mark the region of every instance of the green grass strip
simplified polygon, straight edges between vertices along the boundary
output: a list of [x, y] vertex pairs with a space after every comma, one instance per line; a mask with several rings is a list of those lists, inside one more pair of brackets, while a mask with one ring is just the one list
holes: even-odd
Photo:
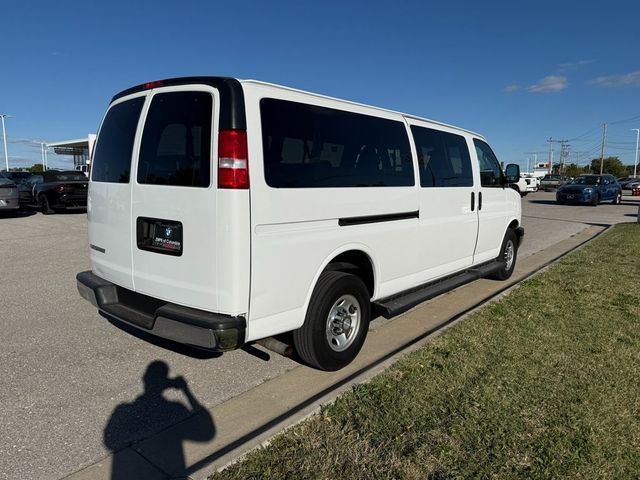
[[595, 241], [528, 281], [504, 298], [475, 313], [422, 348], [410, 354], [369, 383], [359, 385], [307, 421], [276, 437], [268, 447], [256, 450], [239, 463], [210, 477], [214, 479], [334, 479], [599, 478], [640, 478], [640, 224], [618, 225]]

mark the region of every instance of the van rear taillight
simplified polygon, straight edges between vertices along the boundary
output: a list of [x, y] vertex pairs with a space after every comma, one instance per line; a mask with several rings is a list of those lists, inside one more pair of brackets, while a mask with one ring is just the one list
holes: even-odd
[[246, 131], [242, 130], [220, 130], [219, 134], [218, 153], [218, 187], [228, 189], [249, 189], [248, 163], [248, 155]]
[[143, 84], [143, 88], [146, 89], [151, 89], [163, 86], [164, 85], [163, 81], [150, 81], [152, 82], [147, 82]]

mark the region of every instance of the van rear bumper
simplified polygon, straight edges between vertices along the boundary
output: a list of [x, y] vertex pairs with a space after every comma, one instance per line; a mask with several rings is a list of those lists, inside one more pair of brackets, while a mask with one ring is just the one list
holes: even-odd
[[227, 351], [241, 347], [245, 342], [246, 320], [243, 316], [234, 317], [195, 309], [170, 303], [123, 288], [101, 278], [89, 271], [78, 273], [76, 277], [79, 294], [102, 312], [123, 322], [157, 336], [184, 344], [212, 351]]

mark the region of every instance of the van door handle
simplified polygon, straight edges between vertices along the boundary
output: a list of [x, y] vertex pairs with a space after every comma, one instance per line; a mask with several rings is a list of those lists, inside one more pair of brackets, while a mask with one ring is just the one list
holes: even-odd
[[478, 210], [480, 211], [482, 208], [482, 192], [479, 192], [478, 199]]
[[471, 211], [473, 212], [475, 209], [475, 192], [471, 192]]

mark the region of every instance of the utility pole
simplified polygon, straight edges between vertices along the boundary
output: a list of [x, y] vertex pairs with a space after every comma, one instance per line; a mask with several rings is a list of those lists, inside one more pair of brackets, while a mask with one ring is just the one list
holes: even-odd
[[564, 172], [566, 162], [569, 157], [569, 147], [568, 140], [562, 140], [560, 141], [561, 145], [560, 166], [560, 172], [561, 176]]
[[561, 174], [565, 159], [568, 154], [568, 140], [565, 139], [561, 140], [553, 139], [551, 136], [547, 141], [549, 144], [549, 173], [552, 174], [553, 162], [553, 156], [554, 152], [553, 148], [553, 144], [557, 143], [561, 145], [561, 154], [560, 159], [559, 174]]
[[6, 170], [8, 173], [9, 169], [8, 152], [5, 125], [5, 118], [10, 116], [6, 114], [0, 114], [0, 117], [2, 125], [3, 140], [4, 146], [4, 154], [5, 158]]
[[601, 153], [600, 171], [600, 175], [602, 175], [603, 171], [603, 166], [604, 156], [606, 141], [607, 123], [603, 123], [603, 135]]
[[41, 161], [44, 171], [45, 162], [44, 147], [45, 143], [43, 142], [41, 142]]
[[638, 156], [638, 150], [640, 138], [640, 129], [631, 129], [632, 131], [636, 131], [637, 133], [636, 148], [636, 152], [634, 162], [634, 175], [633, 173], [634, 178], [637, 178], [637, 174]]
[[44, 162], [45, 160], [44, 167], [44, 171], [47, 171], [48, 169], [48, 145], [44, 150]]

